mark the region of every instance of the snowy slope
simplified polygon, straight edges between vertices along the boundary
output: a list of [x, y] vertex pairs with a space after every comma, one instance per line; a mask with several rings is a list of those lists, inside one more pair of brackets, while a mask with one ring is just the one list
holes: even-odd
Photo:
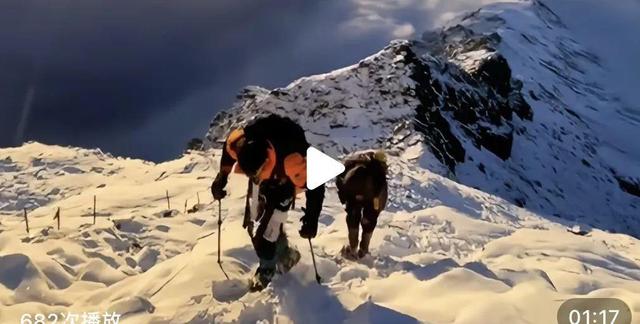
[[[22, 313], [119, 312], [125, 323], [254, 323], [260, 320], [282, 323], [554, 323], [559, 305], [570, 297], [617, 297], [628, 303], [636, 319], [640, 317], [640, 248], [638, 218], [639, 198], [622, 189], [634, 189], [638, 162], [607, 137], [607, 130], [618, 127], [633, 128], [635, 121], [623, 115], [599, 81], [599, 60], [579, 45], [553, 13], [537, 1], [487, 6], [439, 32], [426, 34], [421, 41], [397, 41], [355, 65], [329, 73], [303, 78], [282, 89], [268, 90], [252, 86], [241, 93], [235, 106], [215, 118], [207, 136], [213, 148], [207, 152], [192, 152], [179, 159], [159, 164], [110, 156], [99, 151], [29, 143], [19, 148], [0, 149], [0, 323], [17, 323]], [[246, 179], [232, 175], [227, 197], [222, 204], [222, 259], [228, 280], [217, 263], [217, 203], [212, 202], [208, 188], [217, 170], [220, 155], [219, 142], [230, 129], [265, 111], [294, 117], [305, 127], [310, 142], [336, 157], [360, 148], [385, 147], [390, 159], [391, 204], [381, 215], [372, 243], [372, 256], [354, 263], [336, 257], [347, 236], [344, 211], [331, 184], [322, 212], [318, 237], [313, 241], [323, 285], [316, 284], [307, 242], [298, 237], [300, 210], [291, 211], [286, 230], [304, 257], [291, 273], [279, 277], [262, 293], [248, 294], [243, 284], [258, 265], [246, 232], [241, 227]], [[30, 234], [25, 233], [23, 207], [29, 211]], [[93, 195], [97, 197], [97, 223], [92, 225]], [[62, 213], [60, 231], [52, 218], [58, 207]], [[586, 236], [566, 231], [572, 225], [580, 225]], [[628, 187], [620, 186], [619, 179], [630, 182]]]
[[231, 109], [216, 116], [207, 137], [213, 147], [217, 147], [229, 128], [242, 124], [257, 114], [272, 112], [292, 117], [303, 125], [312, 144], [336, 155], [364, 148], [385, 147], [393, 154], [416, 160], [415, 165], [447, 176], [461, 183], [497, 195], [526, 208], [549, 217], [559, 217], [569, 222], [638, 235], [640, 231], [640, 161], [612, 139], [613, 131], [621, 128], [639, 131], [639, 120], [628, 115], [615, 97], [608, 93], [600, 77], [602, 72], [598, 58], [578, 44], [556, 15], [540, 1], [488, 5], [442, 30], [425, 34], [422, 41], [396, 41], [381, 51], [352, 66], [325, 74], [300, 79], [283, 88], [270, 91], [255, 86], [245, 89]]
[[[319, 237], [313, 241], [323, 285], [316, 285], [307, 244], [295, 234], [301, 212], [293, 211], [287, 226], [292, 242], [301, 250], [303, 258], [290, 274], [278, 278], [262, 293], [248, 294], [243, 284], [258, 264], [241, 222], [244, 205], [245, 180], [239, 176], [230, 178], [230, 195], [222, 205], [223, 268], [231, 278], [227, 280], [217, 264], [217, 203], [212, 203], [207, 192], [220, 152], [192, 153], [174, 161], [156, 165], [135, 160], [106, 157], [93, 151], [31, 143], [19, 148], [0, 150], [0, 158], [11, 158], [15, 170], [3, 172], [3, 176], [31, 178], [39, 169], [30, 167], [34, 162], [86, 170], [103, 163], [106, 172], [67, 174], [52, 172], [43, 186], [31, 180], [32, 192], [62, 188], [77, 195], [65, 195], [30, 211], [31, 234], [26, 235], [21, 212], [2, 212], [0, 227], [0, 323], [15, 323], [23, 313], [71, 313], [115, 311], [123, 315], [123, 323], [246, 323], [261, 320], [283, 323], [369, 322], [486, 323], [490, 315], [494, 323], [552, 323], [561, 301], [574, 296], [620, 297], [630, 305], [636, 317], [640, 316], [640, 241], [629, 236], [594, 230], [585, 237], [569, 233], [562, 225], [518, 207], [498, 197], [465, 186], [414, 165], [401, 158], [391, 157], [397, 172], [402, 172], [410, 191], [424, 195], [424, 206], [383, 212], [372, 242], [372, 255], [358, 263], [345, 262], [335, 256], [346, 241], [345, 215], [331, 186], [320, 221]], [[93, 194], [98, 196], [98, 224], [90, 225]], [[200, 191], [200, 211], [184, 214], [184, 201], [188, 199], [188, 209], [194, 205]], [[62, 225], [58, 232], [51, 217], [58, 206], [62, 212]], [[174, 211], [166, 218], [165, 190], [169, 191]]]

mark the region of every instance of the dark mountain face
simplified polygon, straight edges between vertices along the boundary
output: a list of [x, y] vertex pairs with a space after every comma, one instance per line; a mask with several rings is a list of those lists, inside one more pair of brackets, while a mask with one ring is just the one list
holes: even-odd
[[[472, 45], [477, 50], [482, 50], [486, 52], [478, 62], [474, 71], [469, 73], [449, 63], [431, 67], [416, 55], [408, 43], [397, 47], [396, 54], [402, 54], [406, 63], [411, 69], [410, 77], [416, 82], [415, 88], [407, 94], [416, 97], [420, 103], [416, 109], [416, 129], [425, 135], [426, 141], [437, 158], [453, 172], [455, 172], [455, 163], [465, 162], [465, 151], [461, 143], [451, 131], [451, 127], [442, 114], [448, 114], [461, 125], [464, 132], [478, 149], [485, 148], [504, 161], [510, 158], [515, 128], [512, 122], [514, 114], [523, 120], [532, 120], [533, 112], [518, 89], [512, 87], [511, 71], [505, 58], [487, 45]], [[456, 82], [440, 81], [432, 76], [432, 68], [438, 69], [434, 73], [443, 75]], [[413, 46], [427, 48], [424, 44], [417, 43]]]

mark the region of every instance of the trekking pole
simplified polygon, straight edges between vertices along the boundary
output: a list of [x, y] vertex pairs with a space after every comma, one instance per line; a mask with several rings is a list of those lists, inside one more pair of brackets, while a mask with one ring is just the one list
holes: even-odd
[[315, 257], [311, 240], [311, 238], [308, 239], [308, 240], [310, 247], [312, 259], [313, 264], [315, 272], [316, 280], [318, 284], [321, 284], [321, 277], [319, 276], [316, 264]]
[[218, 227], [218, 256], [217, 262], [221, 270], [227, 279], [228, 281], [229, 277], [225, 270], [223, 269], [221, 259], [221, 227], [222, 223], [221, 212], [221, 200], [218, 200], [219, 205], [218, 212], [219, 210]]
[[222, 222], [221, 215], [221, 200], [218, 200], [219, 205], [218, 212], [219, 210], [218, 225], [218, 256], [217, 261], [220, 265], [221, 261], [221, 226]]
[[[252, 186], [252, 182], [249, 178], [247, 193], [245, 199], [245, 208], [243, 222], [243, 226], [247, 231], [249, 235], [252, 240], [252, 245], [253, 243], [253, 221], [251, 217], [251, 211], [250, 198], [252, 195], [253, 190]], [[253, 202], [257, 204], [259, 202]]]

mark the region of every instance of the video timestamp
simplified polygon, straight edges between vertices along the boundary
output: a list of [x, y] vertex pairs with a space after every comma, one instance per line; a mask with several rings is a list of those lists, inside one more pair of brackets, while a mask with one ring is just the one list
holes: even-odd
[[620, 299], [612, 298], [576, 298], [565, 301], [560, 307], [557, 314], [558, 324], [632, 324], [632, 314], [628, 305]]

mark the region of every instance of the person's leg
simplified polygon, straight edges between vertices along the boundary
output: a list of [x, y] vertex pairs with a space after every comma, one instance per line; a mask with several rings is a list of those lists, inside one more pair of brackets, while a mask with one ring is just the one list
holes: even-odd
[[348, 236], [349, 244], [343, 248], [343, 251], [347, 257], [355, 257], [358, 246], [358, 240], [360, 223], [362, 215], [362, 208], [355, 201], [348, 200], [346, 205], [347, 217], [346, 219], [348, 231]]
[[261, 202], [259, 196], [260, 191], [259, 186], [255, 184], [250, 181], [251, 187], [250, 212], [250, 218], [252, 221], [256, 221], [260, 212]]
[[273, 217], [269, 224], [265, 233], [265, 238], [269, 240], [276, 238], [276, 266], [279, 273], [287, 273], [299, 261], [301, 256], [298, 250], [290, 246], [284, 229], [284, 224], [286, 221], [288, 214], [288, 210], [290, 210], [295, 199], [295, 190], [286, 186], [277, 190], [280, 191], [280, 195], [274, 195], [273, 201], [275, 201], [275, 209]]
[[275, 261], [276, 250], [277, 246], [275, 241], [271, 241], [266, 239], [264, 235], [268, 224], [268, 220], [260, 223], [254, 236], [252, 240], [255, 248], [255, 250], [260, 262], [259, 269], [270, 269], [275, 268], [276, 260]]
[[263, 287], [270, 281], [276, 269], [281, 251], [288, 251], [288, 243], [283, 230], [283, 225], [287, 218], [287, 213], [293, 200], [293, 188], [285, 184], [277, 186], [267, 182], [260, 185], [260, 200], [264, 202], [264, 211], [258, 216], [259, 224], [258, 228], [254, 236], [253, 241], [260, 263], [256, 274], [258, 275]]
[[379, 192], [376, 197], [366, 204], [363, 211], [362, 224], [363, 232], [360, 244], [360, 249], [358, 253], [359, 257], [362, 257], [368, 253], [369, 253], [369, 247], [372, 235], [376, 227], [378, 218], [381, 212], [386, 206], [388, 195], [388, 191], [386, 182], [386, 178], [380, 184]]
[[[275, 255], [276, 263], [279, 265], [280, 262], [285, 256], [288, 252], [289, 249], [287, 236], [286, 235], [283, 230], [283, 228], [281, 228], [279, 237], [275, 243], [276, 245], [276, 251]], [[281, 227], [284, 226], [282, 223]]]
[[377, 220], [380, 213], [378, 209], [374, 208], [374, 204], [373, 201], [368, 203], [364, 207], [363, 212], [363, 216], [361, 220], [362, 229], [363, 229], [362, 237], [360, 243], [360, 248], [358, 252], [358, 256], [362, 257], [369, 253], [369, 247], [372, 235], [375, 228], [377, 224]]
[[259, 187], [255, 184], [249, 178], [248, 182], [247, 195], [246, 195], [244, 216], [243, 221], [243, 228], [247, 229], [249, 236], [252, 237], [254, 236], [254, 221], [258, 220], [258, 215], [261, 213], [264, 206], [264, 203], [260, 201], [259, 196]]
[[267, 222], [261, 222], [258, 227], [255, 234], [252, 239], [253, 245], [259, 260], [259, 265], [252, 281], [250, 289], [255, 291], [264, 289], [269, 283], [275, 273], [276, 263], [276, 243], [268, 241], [263, 237], [267, 226]]
[[[297, 264], [301, 256], [299, 251], [294, 247], [290, 246], [285, 232], [283, 228], [282, 228], [280, 232], [280, 236], [276, 242], [276, 252], [277, 272], [281, 274], [287, 273], [291, 268]], [[284, 224], [280, 225], [283, 227]]]

